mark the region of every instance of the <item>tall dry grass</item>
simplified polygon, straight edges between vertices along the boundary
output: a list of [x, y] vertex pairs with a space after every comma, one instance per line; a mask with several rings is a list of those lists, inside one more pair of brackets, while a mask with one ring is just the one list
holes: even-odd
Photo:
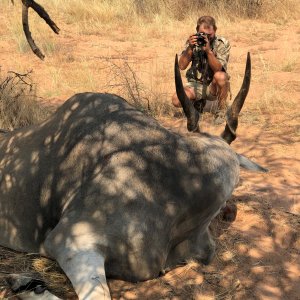
[[[63, 0], [54, 0], [50, 2], [45, 0], [37, 1], [42, 5], [57, 18], [58, 15], [77, 29], [79, 33], [90, 34], [98, 32], [104, 29], [120, 26], [126, 27], [133, 26], [141, 27], [148, 23], [161, 24], [167, 25], [177, 21], [190, 20], [195, 20], [199, 15], [210, 14], [214, 16], [219, 20], [221, 19], [229, 21], [239, 18], [259, 18], [268, 21], [278, 23], [284, 23], [290, 20], [299, 18], [300, 12], [300, 5], [298, 0], [204, 0], [132, 0], [72, 0], [67, 1]], [[6, 6], [10, 5], [9, 0], [1, 5]], [[14, 12], [10, 12], [14, 17]], [[36, 16], [31, 16], [34, 20]]]
[[[218, 18], [222, 17], [232, 19], [233, 17], [248, 18], [262, 18], [268, 21], [288, 20], [289, 19], [299, 17], [300, 7], [298, 0], [283, 0], [279, 1], [273, 0], [192, 0], [188, 1], [184, 0], [112, 0], [104, 0], [100, 1], [92, 0], [82, 1], [84, 0], [72, 1], [54, 0], [51, 4], [59, 12], [67, 16], [67, 20], [73, 23], [78, 22], [87, 23], [92, 26], [96, 23], [112, 23], [123, 24], [152, 21], [156, 18], [160, 17], [165, 20], [181, 20], [192, 17], [193, 19], [200, 14], [212, 14]], [[47, 2], [43, 0], [39, 1], [46, 4]]]

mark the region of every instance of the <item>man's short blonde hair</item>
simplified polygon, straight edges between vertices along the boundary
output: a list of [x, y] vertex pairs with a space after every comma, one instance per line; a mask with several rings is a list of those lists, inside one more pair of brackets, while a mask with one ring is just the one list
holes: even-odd
[[216, 22], [214, 18], [210, 16], [203, 16], [198, 19], [197, 24], [196, 30], [198, 31], [199, 27], [203, 24], [205, 24], [209, 26], [212, 26], [215, 32], [217, 29]]

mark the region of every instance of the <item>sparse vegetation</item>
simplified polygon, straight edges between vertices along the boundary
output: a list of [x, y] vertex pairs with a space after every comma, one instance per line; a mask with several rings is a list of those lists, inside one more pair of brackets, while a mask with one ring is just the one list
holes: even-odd
[[[174, 109], [170, 104], [169, 99], [174, 91], [172, 65], [173, 58], [163, 62], [150, 54], [143, 62], [137, 57], [140, 46], [151, 47], [153, 39], [157, 39], [169, 51], [162, 54], [166, 57], [181, 50], [186, 36], [195, 25], [195, 21], [201, 14], [213, 14], [216, 18], [220, 29], [224, 35], [229, 37], [233, 45], [239, 42], [250, 44], [259, 44], [264, 41], [272, 41], [282, 36], [279, 29], [281, 25], [298, 16], [300, 12], [300, 8], [297, 0], [272, 1], [271, 0], [199, 1], [149, 0], [151, 1], [137, 0], [70, 1], [55, 0], [50, 4], [44, 0], [38, 1], [44, 6], [62, 29], [61, 34], [63, 39], [71, 37], [70, 46], [61, 41], [61, 37], [56, 37], [37, 15], [31, 11], [30, 16], [32, 33], [45, 54], [49, 63], [44, 66], [45, 71], [39, 79], [38, 94], [48, 98], [58, 98], [62, 95], [71, 95], [75, 92], [88, 91], [101, 91], [118, 93], [128, 100], [152, 115], [159, 116], [167, 114], [174, 116]], [[254, 67], [259, 69], [259, 74], [255, 74], [254, 81], [259, 79], [267, 80], [270, 73], [280, 69], [285, 72], [292, 72], [297, 66], [298, 57], [289, 53], [278, 62], [278, 57], [274, 56], [274, 60], [264, 56], [264, 49], [262, 45], [258, 53], [260, 58]], [[19, 0], [14, 8], [8, 0], [3, 4], [9, 17], [5, 20], [10, 37], [12, 36], [20, 52], [31, 54], [22, 31]], [[232, 90], [234, 96], [241, 83], [241, 67], [236, 68], [230, 61], [229, 70], [232, 79]], [[263, 26], [257, 26], [253, 23], [242, 25], [243, 20], [248, 18], [274, 22], [267, 31]], [[82, 56], [72, 52], [75, 43], [89, 48], [89, 53]], [[100, 41], [105, 32], [110, 32], [111, 42], [104, 48]], [[118, 62], [115, 66], [111, 64], [109, 69], [106, 58], [112, 63]], [[99, 51], [105, 59], [97, 59]], [[240, 30], [236, 30], [237, 23], [242, 26]], [[123, 49], [118, 46], [123, 43], [127, 46]], [[127, 52], [134, 50], [129, 57]], [[233, 54], [231, 60], [237, 59]], [[247, 30], [247, 34], [243, 34], [243, 30]], [[282, 43], [286, 43], [284, 35]], [[118, 61], [110, 57], [118, 57]], [[241, 61], [241, 55], [237, 61]]]
[[131, 25], [137, 23], [152, 22], [159, 17], [162, 21], [179, 20], [183, 20], [191, 17], [194, 18], [201, 14], [212, 14], [218, 18], [220, 17], [229, 19], [236, 18], [262, 18], [265, 20], [276, 22], [283, 22], [296, 17], [300, 10], [297, 0], [285, 0], [281, 1], [265, 0], [235, 0], [231, 1], [225, 0], [197, 0], [187, 1], [181, 0], [177, 1], [171, 0], [166, 0], [162, 1], [156, 0], [110, 0], [112, 1], [104, 0], [100, 1], [91, 0], [85, 1], [81, 0], [77, 1], [67, 1], [57, 0], [52, 2], [56, 9], [68, 17], [68, 21], [74, 24], [78, 22], [84, 24], [83, 30], [89, 29], [100, 26], [100, 28], [105, 24]]
[[20, 74], [13, 72], [9, 72], [7, 76], [3, 79], [0, 79], [0, 128], [2, 129], [11, 130], [25, 126], [37, 123], [45, 119], [50, 113], [50, 111], [40, 105], [36, 98], [35, 92], [35, 88], [30, 79], [30, 72], [24, 74]]
[[[160, 100], [170, 97], [169, 96], [164, 89], [158, 89], [159, 82], [155, 82], [156, 88], [148, 84], [139, 77], [138, 72], [134, 68], [134, 63], [130, 63], [126, 60], [105, 58], [102, 65], [106, 65], [110, 71], [106, 81], [103, 87], [105, 90], [109, 90], [123, 97], [130, 103], [145, 113], [149, 115], [155, 116], [168, 115], [175, 112], [177, 110], [168, 102]], [[153, 79], [157, 78], [157, 76]]]

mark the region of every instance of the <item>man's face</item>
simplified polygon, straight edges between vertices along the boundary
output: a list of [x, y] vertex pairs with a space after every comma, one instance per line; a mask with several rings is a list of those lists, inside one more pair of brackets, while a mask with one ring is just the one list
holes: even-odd
[[198, 30], [198, 32], [203, 32], [207, 34], [208, 35], [208, 39], [211, 40], [215, 37], [215, 31], [212, 25], [208, 26], [210, 25], [205, 24], [201, 24], [201, 25]]

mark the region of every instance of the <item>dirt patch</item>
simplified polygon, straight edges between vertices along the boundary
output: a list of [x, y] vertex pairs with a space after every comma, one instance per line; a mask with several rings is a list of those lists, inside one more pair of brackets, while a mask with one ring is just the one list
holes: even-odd
[[[299, 164], [295, 164], [295, 155], [300, 150], [292, 137], [281, 140], [279, 135], [275, 137], [266, 130], [261, 130], [256, 126], [252, 126], [250, 131], [245, 129], [241, 124], [238, 138], [233, 147], [239, 152], [258, 162], [270, 170], [269, 174], [260, 174], [242, 171], [240, 182], [228, 204], [237, 206], [237, 217], [233, 223], [226, 222], [219, 216], [211, 223], [211, 230], [217, 244], [216, 256], [211, 265], [205, 266], [195, 261], [191, 261], [186, 265], [177, 268], [156, 279], [145, 282], [135, 283], [130, 283], [119, 280], [109, 280], [109, 285], [113, 299], [147, 299], [151, 300], [166, 299], [282, 299], [299, 299], [300, 289], [299, 279], [300, 271], [299, 255], [300, 249], [299, 180]], [[164, 118], [159, 121], [169, 129], [181, 134], [187, 134], [185, 119]], [[217, 134], [223, 129], [212, 124], [212, 115], [206, 114], [201, 124], [202, 130]], [[60, 272], [56, 265], [52, 265], [53, 272]]]
[[212, 231], [217, 240], [217, 253], [213, 263], [209, 266], [203, 266], [194, 261], [171, 271], [161, 278], [143, 283], [130, 284], [119, 281], [110, 281], [110, 286], [114, 299], [222, 299], [297, 299], [300, 292], [299, 283], [299, 266], [296, 262], [299, 257], [299, 234], [300, 218], [295, 216], [272, 209], [269, 202], [254, 195], [240, 195], [236, 194], [230, 202], [237, 205], [238, 211], [237, 220], [232, 224], [216, 219], [211, 226]]

